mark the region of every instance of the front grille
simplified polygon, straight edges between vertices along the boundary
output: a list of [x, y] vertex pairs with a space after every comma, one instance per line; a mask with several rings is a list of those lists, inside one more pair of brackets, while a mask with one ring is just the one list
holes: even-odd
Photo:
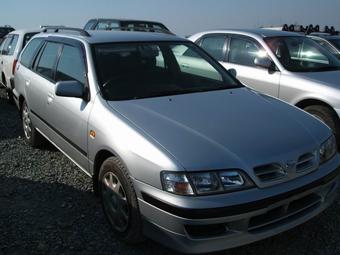
[[299, 176], [309, 173], [314, 170], [318, 167], [317, 152], [301, 154], [297, 159], [290, 160], [285, 162], [280, 162], [273, 163], [257, 166], [254, 168], [254, 172], [260, 183], [264, 185], [271, 185], [271, 183], [293, 179]]
[[316, 163], [316, 157], [315, 153], [307, 153], [299, 157], [296, 167], [296, 172], [299, 173], [305, 172], [311, 170], [315, 167]]
[[254, 168], [255, 175], [257, 176], [260, 181], [265, 183], [281, 179], [287, 176], [287, 174], [284, 170], [280, 164], [267, 164], [269, 165], [264, 165]]
[[270, 210], [267, 213], [256, 216], [250, 219], [248, 227], [248, 232], [261, 232], [286, 223], [290, 221], [303, 216], [314, 210], [321, 205], [322, 200], [321, 196], [313, 193], [302, 198], [296, 200], [289, 203]]

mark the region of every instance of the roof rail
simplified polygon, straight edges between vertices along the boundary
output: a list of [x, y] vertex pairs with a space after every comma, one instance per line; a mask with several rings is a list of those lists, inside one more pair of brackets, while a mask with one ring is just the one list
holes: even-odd
[[47, 30], [53, 30], [54, 33], [58, 33], [61, 30], [68, 31], [72, 31], [79, 32], [81, 36], [82, 35], [88, 37], [92, 36], [85, 30], [79, 28], [75, 28], [62, 26], [41, 26], [41, 28], [44, 28], [43, 32], [45, 33], [49, 31]]
[[121, 26], [117, 27], [110, 27], [106, 30], [113, 30], [130, 31], [134, 31], [151, 32], [157, 32], [169, 34], [174, 35], [172, 32], [166, 29], [160, 28], [155, 28], [140, 26], [135, 26], [131, 27], [125, 26]]
[[41, 29], [51, 27], [61, 27], [65, 28], [67, 26], [61, 25], [40, 25], [40, 27]]

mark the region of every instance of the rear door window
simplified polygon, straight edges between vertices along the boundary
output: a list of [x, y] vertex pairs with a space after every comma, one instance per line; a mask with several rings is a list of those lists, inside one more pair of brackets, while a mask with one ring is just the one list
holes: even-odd
[[14, 54], [18, 41], [19, 35], [16, 34], [12, 36], [12, 39], [9, 45], [8, 44], [8, 48], [7, 50], [8, 54], [6, 55], [10, 55], [10, 56]]
[[3, 43], [1, 54], [4, 55], [9, 55], [9, 47], [11, 44], [13, 37], [13, 35], [8, 35], [4, 42]]
[[56, 81], [70, 81], [74, 80], [78, 81], [83, 84], [85, 83], [85, 67], [83, 58], [81, 53], [79, 49], [71, 46], [65, 45], [63, 48], [58, 64], [56, 74]]
[[210, 35], [212, 36], [207, 36], [202, 39], [201, 46], [204, 49], [213, 57], [218, 61], [222, 61], [224, 60], [225, 52], [225, 48], [226, 36], [224, 35]]
[[4, 55], [5, 52], [2, 51], [7, 47], [8, 47], [8, 45], [10, 42], [11, 38], [7, 37], [5, 37], [2, 42], [0, 48], [0, 54]]
[[60, 48], [61, 44], [52, 42], [47, 42], [47, 43], [42, 53], [39, 61], [36, 68], [36, 71], [46, 78], [54, 81], [54, 71], [56, 62]]

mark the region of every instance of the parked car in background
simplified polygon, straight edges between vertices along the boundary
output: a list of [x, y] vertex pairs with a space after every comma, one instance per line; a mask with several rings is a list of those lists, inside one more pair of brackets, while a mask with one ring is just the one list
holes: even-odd
[[4, 26], [0, 26], [0, 44], [2, 43], [3, 39], [6, 35], [12, 31], [14, 31], [14, 28], [10, 26], [6, 25]]
[[[38, 146], [43, 137], [49, 140], [93, 179], [94, 189], [101, 197], [104, 211], [118, 238], [131, 243], [139, 242], [145, 235], [173, 249], [188, 253], [200, 253], [214, 251], [242, 245], [274, 235], [303, 223], [321, 212], [333, 202], [339, 182], [340, 158], [336, 151], [335, 137], [327, 126], [303, 111], [274, 98], [256, 92], [244, 86], [198, 46], [183, 38], [161, 33], [88, 31], [65, 28], [58, 29], [58, 33], [41, 33], [33, 38], [22, 53], [16, 70], [14, 91], [17, 105], [21, 113], [25, 138], [31, 146]], [[195, 57], [200, 64], [200, 73], [193, 62], [188, 62], [178, 53], [182, 50]], [[71, 30], [63, 35], [62, 30]]]
[[337, 57], [339, 60], [340, 58], [340, 36], [338, 35], [332, 35], [325, 33], [313, 33], [308, 36], [310, 38], [319, 44], [324, 47]]
[[141, 20], [115, 19], [90, 19], [84, 27], [85, 30], [114, 30], [131, 31], [154, 32], [156, 32], [171, 33], [171, 32], [166, 26], [159, 22]]
[[[226, 68], [236, 70], [237, 76], [243, 83], [256, 90], [269, 95], [279, 98], [312, 114], [326, 123], [336, 135], [338, 144], [340, 149], [340, 88], [339, 84], [340, 78], [340, 62], [335, 56], [308, 37], [296, 33], [264, 29], [250, 29], [248, 30], [224, 30], [204, 32], [194, 35], [189, 39], [195, 42], [208, 52]], [[195, 56], [191, 56], [189, 51], [182, 54], [190, 61], [195, 60]]]
[[12, 81], [14, 75], [15, 69], [19, 55], [21, 51], [25, 46], [28, 41], [35, 35], [42, 30], [17, 30], [8, 34], [5, 38], [3, 43], [0, 48], [0, 83], [6, 88], [7, 92], [8, 99], [12, 102], [13, 79]]

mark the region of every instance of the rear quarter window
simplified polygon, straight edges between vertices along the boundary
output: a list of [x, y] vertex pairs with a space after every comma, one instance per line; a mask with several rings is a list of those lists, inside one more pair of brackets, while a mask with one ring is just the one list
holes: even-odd
[[29, 43], [22, 53], [20, 63], [25, 66], [29, 68], [30, 68], [34, 58], [35, 57], [37, 52], [41, 46], [42, 44], [43, 39], [41, 38], [36, 38], [29, 42]]

